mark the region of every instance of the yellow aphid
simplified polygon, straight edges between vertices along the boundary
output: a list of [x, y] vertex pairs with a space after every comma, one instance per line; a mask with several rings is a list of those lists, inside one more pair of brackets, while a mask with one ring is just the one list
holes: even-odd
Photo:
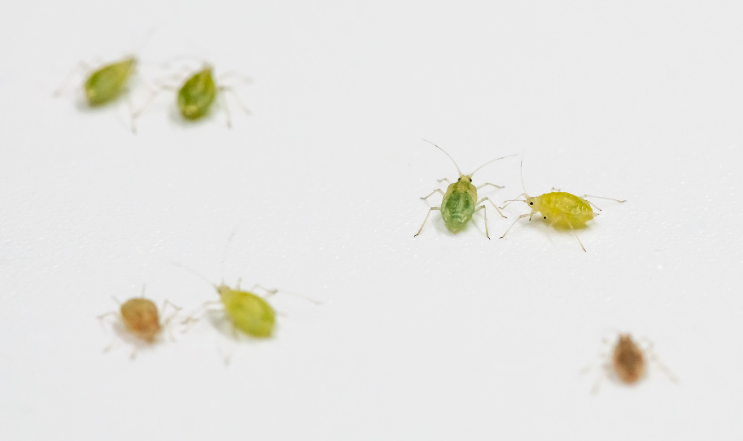
[[528, 195], [524, 188], [523, 199], [516, 199], [505, 201], [509, 203], [517, 201], [526, 203], [531, 209], [530, 213], [520, 215], [500, 238], [504, 238], [510, 229], [521, 219], [528, 216], [530, 221], [539, 212], [542, 218], [553, 227], [570, 230], [578, 241], [585, 252], [586, 250], [574, 230], [585, 227], [586, 223], [599, 214], [593, 210], [594, 206], [598, 211], [602, 211], [596, 205], [584, 198], [589, 197], [612, 200], [622, 203], [627, 201], [617, 199], [586, 195], [580, 197], [567, 192], [557, 190], [534, 197]]
[[[112, 311], [101, 315], [97, 318], [102, 319], [108, 316], [114, 316], [119, 318], [125, 332], [144, 343], [151, 344], [156, 342], [163, 331], [169, 324], [181, 308], [165, 300], [161, 310], [162, 312], [169, 304], [174, 310], [173, 314], [164, 320], [161, 320], [160, 313], [155, 303], [144, 297], [144, 288], [143, 286], [142, 296], [137, 298], [130, 299], [120, 305], [119, 311]], [[132, 355], [133, 359], [136, 355], [136, 345]], [[112, 346], [113, 343], [104, 350], [108, 351]]]

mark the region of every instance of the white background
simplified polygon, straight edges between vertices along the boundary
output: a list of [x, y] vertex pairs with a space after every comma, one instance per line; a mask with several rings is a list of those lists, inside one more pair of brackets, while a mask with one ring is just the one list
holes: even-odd
[[[259, 440], [740, 440], [743, 435], [743, 345], [741, 169], [743, 158], [743, 4], [737, 2], [541, 2], [319, 1], [5, 1], [0, 13], [0, 440], [254, 439]], [[206, 58], [221, 72], [236, 70], [255, 79], [238, 92], [254, 114], [242, 115], [232, 100], [233, 130], [226, 129], [222, 110], [197, 125], [179, 122], [172, 95], [164, 94], [138, 121], [139, 134], [129, 132], [126, 101], [96, 111], [84, 110], [76, 84], [57, 100], [51, 94], [78, 61], [115, 60], [136, 49], [144, 68], [182, 54]], [[531, 195], [555, 188], [628, 199], [626, 205], [597, 200], [604, 213], [579, 233], [588, 251], [584, 253], [573, 237], [537, 221], [517, 225], [505, 240], [497, 238], [526, 206], [509, 205], [505, 221], [489, 209], [490, 241], [479, 213], [466, 230], [453, 236], [434, 215], [419, 237], [413, 238], [430, 205], [418, 198], [435, 189], [437, 177], [457, 178], [450, 160], [420, 138], [430, 139], [448, 150], [466, 172], [496, 156], [525, 153], [524, 180]], [[102, 350], [116, 334], [95, 317], [142, 290], [159, 303], [166, 298], [190, 311], [217, 296], [209, 284], [171, 263], [184, 263], [214, 281], [258, 283], [323, 300], [322, 307], [281, 294], [271, 302], [283, 313], [273, 340], [235, 343], [206, 322], [129, 360], [131, 346], [121, 342], [105, 355]], [[606, 349], [601, 340], [619, 330], [653, 341], [658, 356], [681, 380], [675, 385], [656, 368], [635, 388], [604, 380], [597, 396], [589, 393], [599, 372], [580, 373]], [[506, 184], [507, 189], [481, 191], [499, 203], [520, 193], [518, 157], [484, 167], [474, 181]], [[219, 261], [234, 230], [223, 271]]]

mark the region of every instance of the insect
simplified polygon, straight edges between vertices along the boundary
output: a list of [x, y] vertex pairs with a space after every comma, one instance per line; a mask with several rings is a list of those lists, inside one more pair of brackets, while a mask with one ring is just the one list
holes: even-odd
[[[650, 361], [654, 362], [668, 377], [672, 382], [677, 382], [677, 380], [667, 367], [660, 362], [654, 352], [652, 343], [648, 342], [644, 349], [627, 333], [619, 333], [617, 339], [614, 344], [610, 354], [603, 354], [604, 361], [603, 367], [608, 377], [627, 385], [632, 385], [636, 384], [641, 380], [646, 377]], [[592, 389], [593, 393], [597, 392], [600, 385], [600, 376]], [[609, 343], [606, 339], [604, 343]]]
[[509, 156], [500, 157], [487, 162], [468, 174], [463, 174], [451, 155], [438, 146], [428, 141], [424, 140], [445, 153], [453, 162], [459, 174], [458, 182], [452, 183], [446, 178], [438, 179], [439, 182], [445, 181], [449, 184], [445, 194], [441, 189], [436, 189], [421, 199], [425, 200], [437, 192], [443, 195], [441, 206], [430, 208], [419, 230], [414, 237], [420, 234], [432, 211], [440, 210], [447, 229], [453, 233], [463, 230], [471, 219], [474, 213], [483, 210], [485, 224], [486, 236], [489, 240], [486, 207], [480, 203], [488, 201], [502, 217], [506, 217], [494, 203], [487, 197], [477, 200], [477, 190], [489, 185], [499, 189], [505, 187], [489, 183], [485, 183], [476, 188], [472, 183], [472, 176], [484, 166]]
[[[240, 331], [252, 337], [259, 338], [269, 338], [274, 334], [277, 313], [266, 299], [278, 293], [278, 289], [267, 289], [258, 284], [247, 290], [240, 289], [240, 279], [234, 288], [230, 287], [223, 282], [218, 285], [212, 283], [199, 273], [181, 264], [176, 263], [175, 265], [193, 273], [213, 286], [219, 296], [218, 300], [204, 302], [202, 306], [204, 313], [209, 312], [208, 306], [217, 305], [221, 307], [218, 311], [222, 312], [231, 325], [232, 331], [236, 337], [236, 331]], [[197, 321], [196, 314], [186, 319], [186, 323]], [[316, 304], [321, 303], [297, 294], [292, 295], [303, 298]], [[255, 292], [259, 289], [266, 293], [262, 296]], [[228, 241], [227, 247], [234, 236], [234, 232]], [[225, 256], [227, 251], [226, 247]]]
[[[110, 103], [119, 97], [129, 92], [128, 85], [136, 70], [138, 62], [136, 58], [132, 56], [128, 56], [120, 60], [103, 66], [95, 70], [87, 64], [82, 62], [73, 70], [65, 81], [55, 92], [55, 96], [61, 95], [66, 85], [75, 73], [81, 70], [89, 72], [83, 84], [83, 91], [88, 106], [93, 107], [98, 107]], [[131, 129], [135, 133], [134, 119], [132, 116], [132, 122]]]
[[[574, 230], [584, 227], [586, 223], [598, 215], [593, 209], [602, 210], [597, 206], [586, 199], [588, 197], [612, 200], [621, 203], [627, 201], [597, 196], [585, 195], [580, 197], [554, 188], [552, 192], [533, 197], [528, 195], [524, 186], [522, 173], [521, 178], [522, 188], [525, 192], [520, 195], [526, 199], [517, 199], [507, 200], [503, 208], [511, 202], [524, 202], [531, 208], [531, 212], [519, 216], [500, 238], [504, 238], [510, 229], [521, 219], [528, 216], [530, 221], [539, 212], [545, 221], [549, 222], [551, 226], [560, 229], [569, 229], [580, 244], [584, 252], [587, 251]], [[523, 172], [523, 159], [520, 166]]]
[[[226, 78], [235, 77], [246, 83], [251, 83], [250, 78], [236, 72], [228, 72], [220, 76], [218, 82], [214, 77], [212, 64], [205, 63], [201, 69], [187, 77], [180, 87], [160, 83], [157, 90], [151, 95], [141, 109], [134, 113], [135, 118], [139, 116], [161, 90], [170, 90], [177, 91], [176, 101], [180, 113], [183, 118], [190, 121], [198, 120], [209, 114], [216, 99], [224, 92], [231, 92], [241, 108], [247, 115], [251, 112], [246, 108], [232, 86], [221, 84]], [[225, 100], [222, 105], [226, 113], [228, 127], [232, 128], [231, 115]], [[181, 76], [175, 75], [176, 79]]]
[[[122, 304], [115, 298], [113, 300], [120, 304], [119, 311], [112, 311], [98, 316], [99, 320], [109, 316], [117, 316], [120, 320], [123, 326], [123, 330], [140, 341], [149, 344], [155, 343], [158, 337], [168, 326], [172, 320], [181, 309], [167, 300], [165, 300], [160, 311], [165, 311], [166, 306], [170, 306], [175, 310], [169, 317], [162, 321], [157, 307], [154, 302], [144, 297], [145, 286], [143, 286], [141, 297], [129, 299]], [[135, 358], [137, 351], [136, 345], [130, 358]], [[110, 350], [113, 345], [113, 342], [104, 351]]]

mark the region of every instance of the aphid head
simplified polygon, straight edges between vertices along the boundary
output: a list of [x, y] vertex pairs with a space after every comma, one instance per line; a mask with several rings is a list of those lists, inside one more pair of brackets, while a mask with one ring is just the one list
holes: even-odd
[[222, 297], [234, 291], [233, 289], [223, 283], [215, 287], [220, 297]]
[[467, 183], [471, 183], [472, 181], [471, 175], [462, 175], [458, 178], [457, 182], [461, 182], [463, 181]]

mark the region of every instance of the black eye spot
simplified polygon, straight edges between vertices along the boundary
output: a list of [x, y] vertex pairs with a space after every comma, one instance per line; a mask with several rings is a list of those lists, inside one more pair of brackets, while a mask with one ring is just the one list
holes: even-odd
[[546, 220], [547, 218], [545, 215], [544, 219]]
[[530, 202], [530, 205], [533, 205], [533, 202]]

